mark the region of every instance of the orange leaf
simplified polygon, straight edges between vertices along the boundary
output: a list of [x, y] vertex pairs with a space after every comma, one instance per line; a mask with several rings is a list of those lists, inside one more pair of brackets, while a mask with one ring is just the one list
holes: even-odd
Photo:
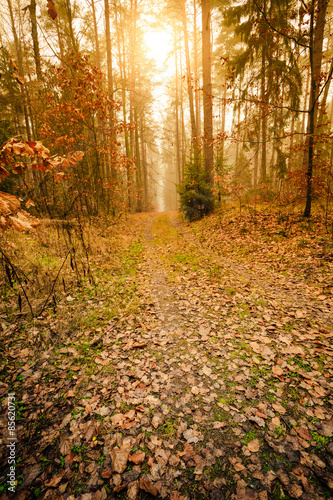
[[22, 84], [22, 85], [26, 83], [26, 82], [25, 78], [16, 73], [13, 73], [13, 78], [15, 78], [18, 82], [18, 83]]

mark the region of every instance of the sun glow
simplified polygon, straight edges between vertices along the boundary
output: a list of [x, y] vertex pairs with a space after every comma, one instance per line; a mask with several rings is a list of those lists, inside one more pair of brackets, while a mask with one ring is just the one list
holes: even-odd
[[172, 39], [171, 34], [165, 31], [151, 31], [147, 30], [144, 35], [146, 45], [148, 50], [148, 54], [155, 62], [157, 67], [161, 72], [165, 71], [170, 74], [172, 66], [169, 56], [172, 49]]

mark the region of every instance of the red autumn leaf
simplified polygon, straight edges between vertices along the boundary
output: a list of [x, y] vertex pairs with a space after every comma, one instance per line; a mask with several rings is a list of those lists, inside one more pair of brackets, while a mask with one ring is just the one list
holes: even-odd
[[47, 5], [48, 11], [48, 15], [52, 18], [50, 19], [55, 20], [57, 16], [57, 13], [55, 5], [53, 1], [52, 0], [48, 0]]

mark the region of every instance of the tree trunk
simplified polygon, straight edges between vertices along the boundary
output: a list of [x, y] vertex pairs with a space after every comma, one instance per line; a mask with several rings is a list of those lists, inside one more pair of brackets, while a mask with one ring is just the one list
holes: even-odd
[[193, 45], [194, 53], [194, 70], [195, 92], [195, 109], [196, 131], [199, 136], [201, 132], [200, 119], [200, 95], [198, 89], [200, 87], [199, 83], [198, 72], [198, 46], [197, 37], [198, 39], [197, 32], [197, 6], [196, 4], [197, 0], [193, 0], [194, 13], [193, 16], [194, 23], [193, 27], [194, 35], [194, 47]]
[[[261, 139], [262, 143], [261, 154], [261, 162], [260, 183], [266, 183], [266, 161], [266, 129], [267, 125], [266, 116], [266, 107], [264, 104], [266, 101], [266, 47], [264, 43], [262, 47], [261, 68]], [[263, 7], [264, 12], [266, 16], [266, 0], [264, 0]]]
[[71, 43], [71, 47], [74, 52], [78, 52], [79, 47], [77, 41], [75, 37], [73, 25], [73, 19], [71, 5], [70, 0], [65, 0], [65, 7], [67, 16], [69, 31], [69, 35]]
[[109, 0], [104, 0], [105, 14], [106, 39], [107, 59], [107, 73], [108, 87], [108, 91], [109, 99], [113, 99], [113, 86], [112, 63], [112, 55], [111, 40], [110, 19]]
[[179, 92], [178, 85], [179, 87], [178, 76], [178, 57], [177, 36], [175, 31], [174, 36], [174, 41], [175, 63], [175, 119], [176, 129], [175, 133], [176, 137], [176, 169], [177, 177], [176, 181], [179, 185], [181, 181], [181, 171], [180, 150], [181, 146], [180, 143], [180, 139], [179, 116]]
[[[18, 65], [18, 72], [21, 77], [24, 78], [23, 62], [22, 49], [20, 41], [18, 37], [16, 29], [15, 24], [11, 0], [7, 0], [10, 15], [12, 31], [13, 35]], [[31, 140], [31, 136], [29, 120], [28, 112], [26, 102], [26, 87], [24, 82], [20, 87], [22, 97], [23, 105], [23, 109], [26, 128], [27, 139], [30, 141]]]
[[[124, 27], [122, 22], [118, 23], [118, 14], [117, 7], [115, 7], [115, 21], [117, 38], [118, 54], [119, 64], [120, 78], [121, 88], [122, 102], [123, 120], [125, 125], [127, 121], [126, 102], [126, 67], [125, 63], [126, 51], [124, 33]], [[126, 157], [130, 159], [130, 151], [128, 133], [128, 131], [125, 127], [124, 133], [125, 139], [125, 143]]]
[[204, 120], [204, 146], [205, 168], [205, 172], [206, 180], [209, 184], [213, 184], [213, 130], [212, 107], [212, 94], [211, 71], [211, 31], [210, 27], [211, 21], [210, 0], [202, 0], [201, 4], [202, 6], [202, 56], [203, 78], [203, 98]]
[[39, 46], [37, 26], [36, 9], [36, 0], [31, 0], [31, 2], [29, 6], [28, 6], [30, 14], [31, 24], [31, 29], [33, 44], [34, 57], [36, 69], [37, 79], [41, 80], [42, 76], [41, 69], [41, 64]]
[[186, 69], [187, 79], [187, 83], [189, 102], [190, 112], [191, 132], [192, 144], [194, 151], [194, 164], [198, 166], [198, 157], [199, 155], [198, 150], [198, 146], [197, 129], [196, 125], [194, 108], [193, 91], [191, 74], [190, 59], [189, 45], [187, 25], [186, 7], [185, 0], [182, 0], [183, 20], [183, 28], [185, 47]]
[[142, 172], [143, 194], [143, 209], [147, 211], [148, 205], [148, 187], [147, 170], [146, 155], [144, 137], [144, 133], [143, 116], [141, 113], [140, 124], [140, 131], [141, 153]]
[[60, 29], [58, 15], [55, 20], [57, 34], [59, 50], [60, 55], [60, 59], [63, 60], [64, 58], [64, 54], [63, 41], [60, 33]]
[[304, 217], [310, 217], [311, 213], [312, 197], [313, 162], [315, 144], [314, 137], [317, 118], [318, 106], [318, 99], [320, 88], [320, 78], [322, 58], [323, 40], [326, 13], [328, 0], [319, 0], [317, 6], [317, 16], [315, 25], [314, 27], [315, 13], [315, 0], [312, 0], [313, 8], [311, 12], [310, 23], [310, 41], [309, 45], [310, 57], [310, 98], [308, 116], [309, 116], [308, 127], [308, 153], [307, 180], [306, 201], [304, 213]]
[[96, 57], [96, 66], [101, 70], [100, 57], [99, 39], [98, 32], [96, 16], [95, 5], [94, 0], [91, 0], [91, 4], [93, 19], [94, 29], [95, 37]]

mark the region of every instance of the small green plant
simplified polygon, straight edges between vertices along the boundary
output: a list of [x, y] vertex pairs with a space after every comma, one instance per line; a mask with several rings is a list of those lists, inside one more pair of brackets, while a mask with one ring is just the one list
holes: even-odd
[[310, 432], [312, 436], [312, 437], [317, 444], [316, 447], [317, 449], [323, 448], [327, 445], [330, 440], [330, 438], [328, 437], [322, 436], [315, 432], [311, 431]]
[[279, 438], [285, 435], [285, 429], [281, 426], [277, 426], [275, 429], [274, 433], [277, 438]]
[[255, 432], [251, 431], [249, 431], [243, 439], [243, 443], [246, 445], [252, 440], [256, 438], [257, 438], [257, 434]]
[[36, 488], [34, 491], [34, 495], [37, 499], [38, 498], [41, 492], [40, 488]]
[[61, 456], [60, 457], [61, 466], [64, 467], [65, 465], [65, 457]]

